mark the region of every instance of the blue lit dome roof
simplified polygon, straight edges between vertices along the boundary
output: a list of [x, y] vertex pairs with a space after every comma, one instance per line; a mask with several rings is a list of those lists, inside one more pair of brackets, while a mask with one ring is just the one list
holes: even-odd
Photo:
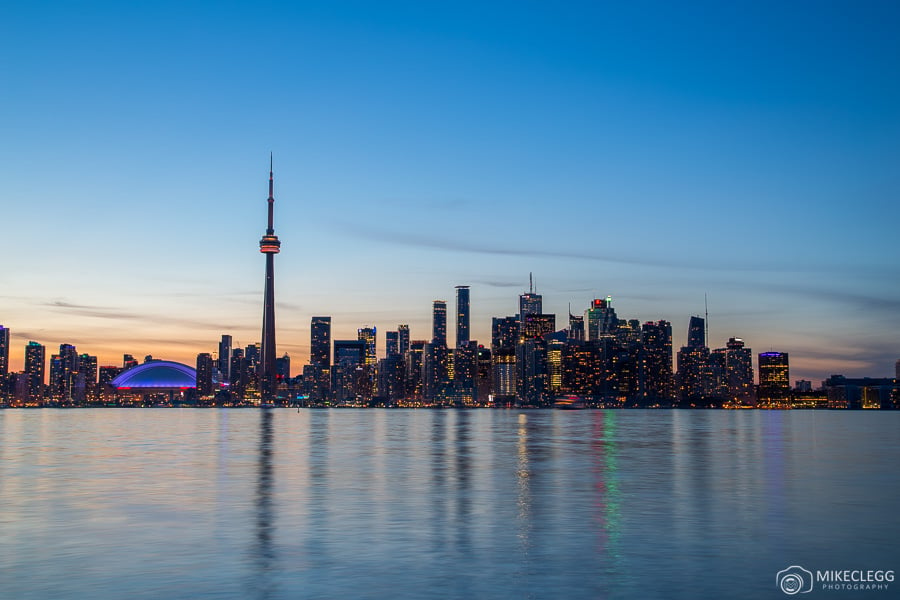
[[137, 388], [196, 388], [196, 369], [180, 363], [170, 361], [154, 360], [133, 367], [121, 373], [110, 382], [112, 386], [120, 389]]

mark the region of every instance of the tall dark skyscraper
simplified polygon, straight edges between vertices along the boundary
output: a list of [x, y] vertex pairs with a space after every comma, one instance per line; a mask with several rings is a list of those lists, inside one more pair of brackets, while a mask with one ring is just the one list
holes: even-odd
[[222, 335], [219, 347], [217, 367], [222, 377], [225, 381], [229, 381], [230, 369], [230, 363], [232, 347], [232, 336], [228, 335]]
[[398, 324], [398, 338], [399, 352], [403, 357], [410, 351], [410, 332], [408, 324]]
[[692, 316], [689, 324], [687, 342], [687, 346], [691, 348], [700, 348], [706, 346], [705, 335], [705, 321], [702, 317]]
[[435, 300], [433, 304], [433, 332], [432, 343], [442, 347], [447, 347], [447, 309], [446, 302], [442, 300]]
[[30, 341], [25, 348], [25, 369], [28, 379], [28, 395], [29, 403], [39, 403], [43, 400], [46, 358], [45, 347], [37, 342]]
[[9, 345], [10, 341], [10, 330], [0, 325], [0, 376], [8, 374]]
[[196, 359], [196, 385], [198, 396], [206, 396], [212, 394], [213, 386], [213, 362], [211, 354], [207, 353], [199, 353]]
[[750, 348], [746, 348], [743, 339], [733, 337], [728, 340], [726, 351], [726, 377], [730, 400], [747, 405], [751, 404], [753, 396], [753, 389], [754, 377], [752, 363], [752, 352]]
[[642, 335], [645, 352], [645, 396], [652, 401], [671, 401], [674, 397], [674, 384], [672, 368], [673, 359], [672, 338], [672, 329], [669, 321], [661, 320], [657, 322], [647, 322], [642, 327]]
[[310, 364], [316, 365], [323, 368], [329, 368], [331, 364], [331, 316], [315, 316], [311, 318], [311, 325]]
[[274, 184], [272, 160], [270, 155], [269, 194], [267, 199], [268, 217], [266, 233], [259, 242], [260, 250], [266, 257], [266, 267], [262, 331], [261, 354], [259, 370], [261, 400], [265, 401], [273, 399], [275, 395], [277, 378], [276, 367], [274, 266], [274, 255], [280, 252], [280, 242], [274, 231], [273, 217], [274, 207]]
[[467, 346], [470, 339], [470, 301], [469, 286], [456, 286], [457, 296], [456, 300], [457, 314], [456, 347], [461, 348]]

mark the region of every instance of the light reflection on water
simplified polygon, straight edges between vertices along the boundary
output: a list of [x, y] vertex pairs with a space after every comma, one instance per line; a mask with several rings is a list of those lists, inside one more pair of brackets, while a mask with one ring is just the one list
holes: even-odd
[[898, 568], [895, 459], [900, 445], [900, 417], [892, 413], [689, 411], [242, 410], [101, 409], [97, 410], [0, 410], [0, 598], [403, 598], [639, 598], [756, 597], [775, 594], [774, 573], [794, 563], [820, 569]]

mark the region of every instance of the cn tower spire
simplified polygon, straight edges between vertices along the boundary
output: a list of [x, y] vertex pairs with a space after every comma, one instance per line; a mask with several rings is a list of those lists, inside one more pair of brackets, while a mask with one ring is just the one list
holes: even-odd
[[276, 354], [275, 335], [274, 265], [274, 255], [280, 252], [280, 241], [274, 233], [273, 213], [274, 209], [274, 191], [273, 158], [270, 152], [269, 193], [267, 203], [268, 222], [266, 233], [259, 242], [260, 252], [266, 255], [266, 269], [260, 359], [259, 372], [261, 401], [265, 403], [273, 401], [277, 395], [277, 381], [275, 359]]
[[267, 201], [268, 207], [268, 218], [267, 235], [273, 235], [274, 233], [273, 217], [274, 199], [274, 188], [273, 165], [273, 155], [270, 151], [270, 162], [269, 185], [269, 192]]

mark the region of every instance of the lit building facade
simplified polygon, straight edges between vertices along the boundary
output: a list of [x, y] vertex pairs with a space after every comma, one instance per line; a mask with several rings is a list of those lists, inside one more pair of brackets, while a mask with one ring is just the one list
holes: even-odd
[[789, 357], [788, 353], [778, 352], [765, 352], [758, 355], [759, 378], [758, 399], [763, 405], [777, 407], [789, 401], [790, 395], [790, 384]]

